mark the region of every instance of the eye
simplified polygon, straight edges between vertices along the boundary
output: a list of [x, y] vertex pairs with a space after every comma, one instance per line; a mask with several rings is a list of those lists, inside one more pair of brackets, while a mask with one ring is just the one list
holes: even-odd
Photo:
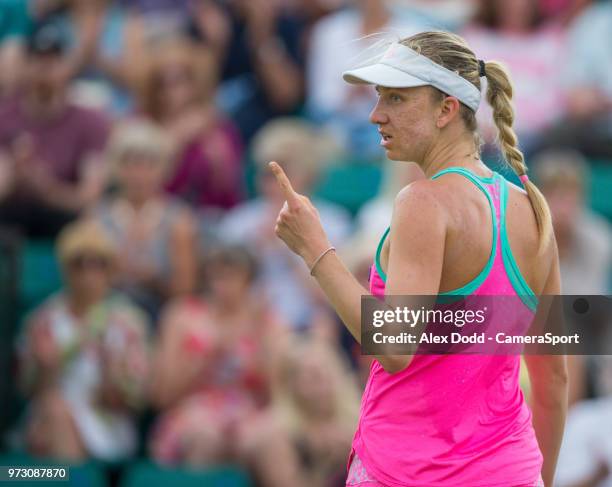
[[389, 99], [393, 102], [397, 103], [402, 101], [402, 99], [398, 94], [392, 93], [391, 95], [390, 93]]

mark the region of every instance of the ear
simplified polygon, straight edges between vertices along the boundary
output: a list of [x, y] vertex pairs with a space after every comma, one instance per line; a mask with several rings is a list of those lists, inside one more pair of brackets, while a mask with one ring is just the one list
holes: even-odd
[[436, 121], [436, 126], [441, 129], [448, 125], [451, 121], [459, 115], [460, 108], [460, 104], [459, 100], [455, 97], [451, 96], [446, 96], [440, 101], [439, 110], [439, 114]]

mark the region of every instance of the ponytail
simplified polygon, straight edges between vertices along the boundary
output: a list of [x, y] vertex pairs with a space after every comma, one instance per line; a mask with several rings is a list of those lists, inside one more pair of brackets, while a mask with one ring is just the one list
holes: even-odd
[[514, 120], [514, 111], [511, 103], [513, 91], [507, 70], [499, 63], [494, 61], [484, 62], [484, 70], [488, 85], [486, 95], [487, 100], [493, 109], [493, 118], [498, 131], [498, 138], [504, 158], [521, 180], [531, 203], [536, 219], [539, 236], [539, 245], [538, 252], [542, 252], [552, 237], [552, 221], [550, 211], [544, 197], [535, 184], [526, 177], [527, 169], [523, 154], [517, 146], [517, 137], [512, 127]]
[[[486, 62], [479, 61], [464, 39], [455, 34], [438, 31], [420, 32], [402, 40], [401, 43], [449, 70], [458, 74], [473, 84], [476, 88], [481, 89], [481, 76], [485, 75], [488, 83], [486, 97], [493, 109], [493, 118], [499, 133], [498, 137], [504, 158], [521, 180], [531, 203], [536, 219], [539, 237], [539, 245], [538, 252], [542, 252], [552, 237], [552, 222], [548, 206], [542, 194], [532, 182], [526, 177], [527, 169], [522, 152], [517, 148], [517, 138], [513, 129], [514, 113], [511, 102], [513, 92], [508, 73], [500, 63], [493, 61]], [[474, 132], [476, 148], [480, 146], [475, 113], [472, 109], [462, 104], [460, 113], [467, 130]]]

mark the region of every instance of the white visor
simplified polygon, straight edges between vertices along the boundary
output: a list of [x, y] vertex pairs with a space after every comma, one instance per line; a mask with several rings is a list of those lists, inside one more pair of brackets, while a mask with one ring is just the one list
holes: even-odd
[[481, 94], [478, 88], [466, 79], [427, 58], [401, 43], [393, 43], [384, 54], [380, 60], [374, 64], [369, 65], [344, 72], [343, 79], [347, 82], [353, 84], [372, 84], [390, 88], [404, 88], [430, 85], [451, 96], [455, 97], [474, 111], [478, 110]]

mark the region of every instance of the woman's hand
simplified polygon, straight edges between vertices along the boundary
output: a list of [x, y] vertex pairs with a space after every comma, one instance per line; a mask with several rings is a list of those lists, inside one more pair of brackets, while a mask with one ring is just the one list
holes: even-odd
[[286, 200], [276, 220], [275, 233], [294, 252], [303, 258], [310, 270], [314, 262], [331, 245], [323, 229], [318, 211], [311, 202], [309, 198], [294, 191], [288, 178], [280, 166], [275, 162], [270, 162], [269, 166], [282, 190]]

